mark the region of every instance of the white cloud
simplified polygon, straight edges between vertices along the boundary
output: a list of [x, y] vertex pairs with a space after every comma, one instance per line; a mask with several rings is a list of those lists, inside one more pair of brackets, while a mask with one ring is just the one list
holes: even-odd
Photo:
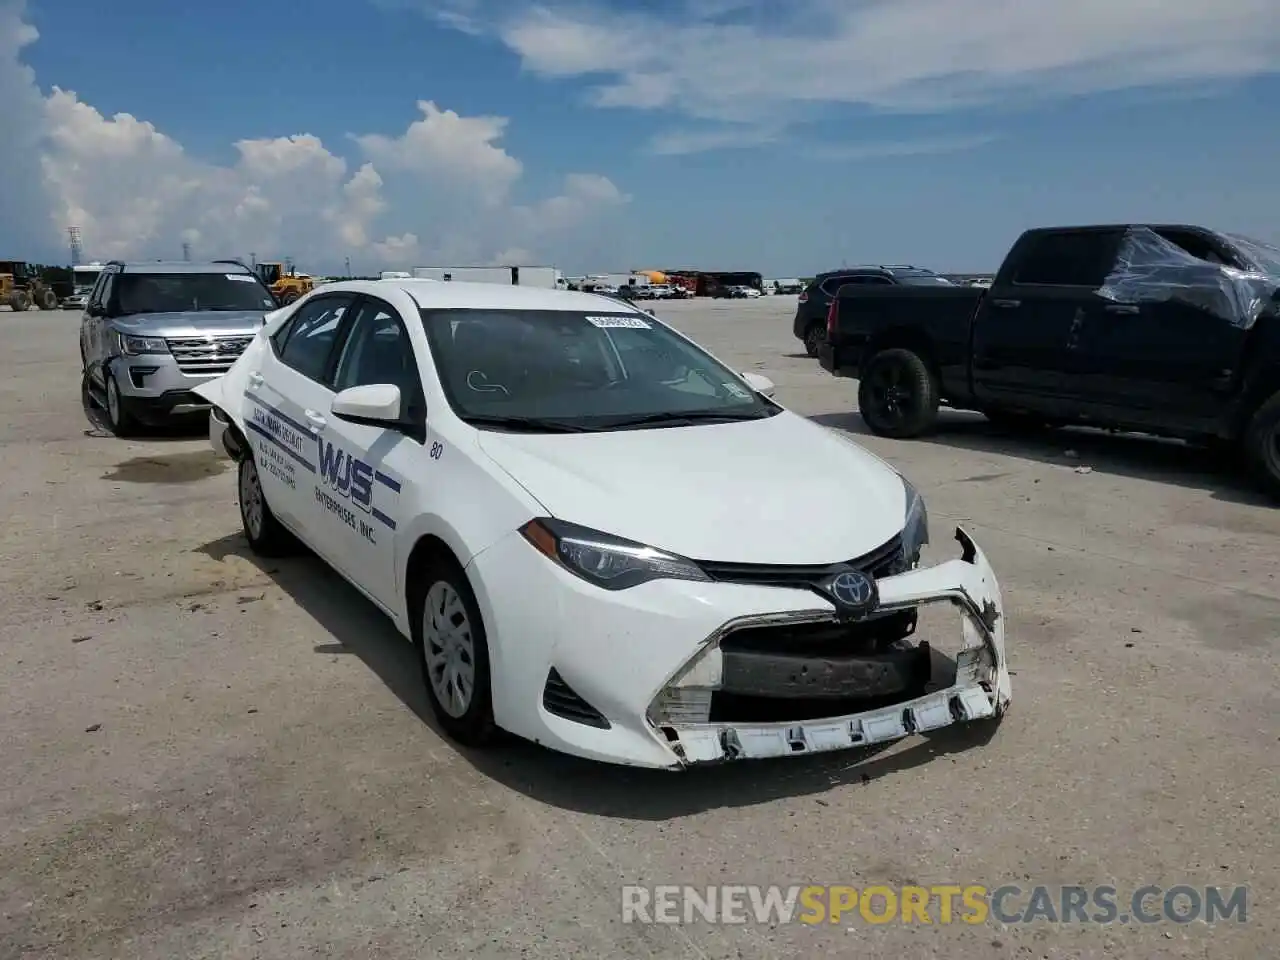
[[524, 167], [500, 144], [508, 119], [491, 116], [465, 117], [425, 100], [417, 104], [421, 115], [396, 136], [374, 133], [353, 134], [347, 142], [356, 154], [349, 160], [307, 132], [235, 142], [235, 162], [217, 165], [187, 152], [180, 143], [145, 120], [127, 113], [105, 116], [73, 92], [53, 87], [46, 97], [19, 58], [23, 48], [35, 39], [17, 0], [0, 0], [0, 101], [7, 105], [0, 155], [7, 177], [0, 199], [0, 232], [8, 249], [60, 251], [65, 225], [80, 225], [88, 254], [97, 258], [175, 256], [187, 241], [197, 257], [258, 255], [262, 259], [293, 258], [304, 270], [335, 271], [348, 255], [357, 269], [368, 271], [432, 260], [479, 262], [515, 246], [550, 256], [579, 228], [617, 208], [628, 199], [609, 179], [595, 174], [570, 174], [562, 194], [531, 202], [518, 198]]
[[[600, 1], [593, 3], [551, 1], [521, 8], [495, 2], [485, 8], [489, 30], [520, 56], [525, 69], [548, 78], [584, 78], [590, 85], [589, 101], [600, 106], [672, 111], [701, 120], [762, 127], [754, 133], [707, 135], [705, 149], [767, 141], [781, 118], [830, 104], [860, 105], [883, 111], [928, 112], [1011, 103], [1024, 105], [1070, 95], [1237, 79], [1280, 70], [1280, 3], [1268, 0], [1007, 0], [798, 0], [785, 4], [764, 0], [692, 0], [640, 9]], [[437, 1], [429, 9], [464, 13], [470, 30], [483, 21], [479, 0], [467, 0], [465, 9]], [[661, 152], [686, 152], [697, 143], [679, 132], [653, 145]]]
[[974, 135], [968, 136], [896, 141], [849, 143], [826, 143], [811, 148], [807, 153], [816, 159], [839, 161], [853, 161], [894, 157], [920, 156], [959, 152], [976, 149], [998, 141], [1000, 137], [993, 135]]

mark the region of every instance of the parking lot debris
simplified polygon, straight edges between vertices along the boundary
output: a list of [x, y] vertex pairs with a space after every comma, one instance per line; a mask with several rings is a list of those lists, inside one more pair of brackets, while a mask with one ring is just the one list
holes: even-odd
[[92, 636], [88, 635], [73, 637], [71, 641], [74, 644], [79, 644], [87, 641], [92, 639]]
[[1086, 466], [1080, 466], [1075, 468], [1074, 472], [1078, 474], [1089, 474], [1093, 472], [1093, 468]]
[[101, 723], [94, 723], [87, 727], [85, 730], [86, 733], [94, 733], [99, 731], [103, 728]]

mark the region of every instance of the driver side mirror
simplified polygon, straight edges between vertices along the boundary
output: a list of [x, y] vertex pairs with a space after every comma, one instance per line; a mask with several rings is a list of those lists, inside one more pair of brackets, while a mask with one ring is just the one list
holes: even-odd
[[757, 393], [765, 397], [772, 397], [776, 389], [774, 382], [767, 377], [759, 374], [748, 372], [743, 372], [742, 377], [749, 387]]
[[105, 310], [100, 302], [91, 302], [86, 307], [86, 315], [92, 318], [99, 318], [105, 315]]
[[425, 418], [406, 416], [402, 408], [402, 396], [398, 386], [391, 384], [371, 384], [352, 387], [340, 392], [335, 396], [331, 406], [331, 413], [336, 417], [347, 422], [393, 430], [423, 442], [426, 436]]

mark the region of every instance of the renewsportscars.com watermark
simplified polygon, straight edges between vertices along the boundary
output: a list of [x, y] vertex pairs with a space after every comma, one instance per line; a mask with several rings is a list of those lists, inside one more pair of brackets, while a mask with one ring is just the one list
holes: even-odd
[[625, 923], [690, 924], [694, 923], [779, 925], [797, 923], [814, 926], [841, 923], [941, 925], [957, 923], [977, 925], [993, 922], [1008, 925], [1040, 923], [1061, 924], [1127, 924], [1247, 922], [1247, 887], [1196, 886], [1181, 884], [1168, 887], [1146, 885], [1125, 891], [1112, 886], [988, 886], [987, 885], [875, 886], [858, 887], [838, 885], [778, 886], [732, 885], [701, 887], [674, 885], [622, 887], [622, 918]]

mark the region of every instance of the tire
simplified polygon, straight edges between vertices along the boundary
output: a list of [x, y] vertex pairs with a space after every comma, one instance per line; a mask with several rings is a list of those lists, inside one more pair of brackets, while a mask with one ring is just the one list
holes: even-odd
[[940, 399], [937, 381], [925, 361], [915, 352], [902, 348], [891, 348], [875, 354], [866, 365], [859, 382], [858, 402], [861, 415], [868, 428], [876, 435], [900, 439], [916, 437], [927, 433], [936, 423]]
[[804, 343], [806, 351], [809, 357], [814, 358], [818, 356], [820, 347], [826, 340], [826, 326], [814, 323], [810, 325], [805, 332]]
[[1276, 393], [1258, 409], [1250, 421], [1244, 436], [1244, 450], [1262, 486], [1272, 496], [1280, 500], [1280, 393]]
[[299, 299], [299, 294], [295, 291], [289, 291], [282, 294], [280, 300], [282, 305], [285, 306], [289, 305], [295, 302]]
[[493, 720], [491, 675], [486, 633], [478, 605], [464, 573], [456, 562], [434, 558], [424, 569], [419, 582], [411, 585], [410, 612], [413, 641], [418, 654], [424, 688], [435, 718], [450, 738], [468, 747], [484, 747], [494, 742], [497, 729]]
[[291, 534], [280, 524], [268, 504], [252, 454], [248, 453], [239, 463], [237, 492], [243, 531], [252, 551], [261, 557], [270, 558], [280, 557], [292, 553], [297, 543]]
[[10, 308], [15, 312], [25, 312], [30, 306], [30, 299], [25, 291], [15, 290], [10, 294], [9, 303]]
[[37, 304], [41, 310], [54, 310], [58, 309], [58, 297], [50, 290], [45, 290], [40, 296], [36, 298]]
[[108, 426], [117, 437], [125, 438], [137, 433], [138, 422], [129, 409], [128, 402], [120, 393], [114, 370], [111, 366], [106, 366], [103, 372], [105, 399], [104, 408], [107, 418]]

